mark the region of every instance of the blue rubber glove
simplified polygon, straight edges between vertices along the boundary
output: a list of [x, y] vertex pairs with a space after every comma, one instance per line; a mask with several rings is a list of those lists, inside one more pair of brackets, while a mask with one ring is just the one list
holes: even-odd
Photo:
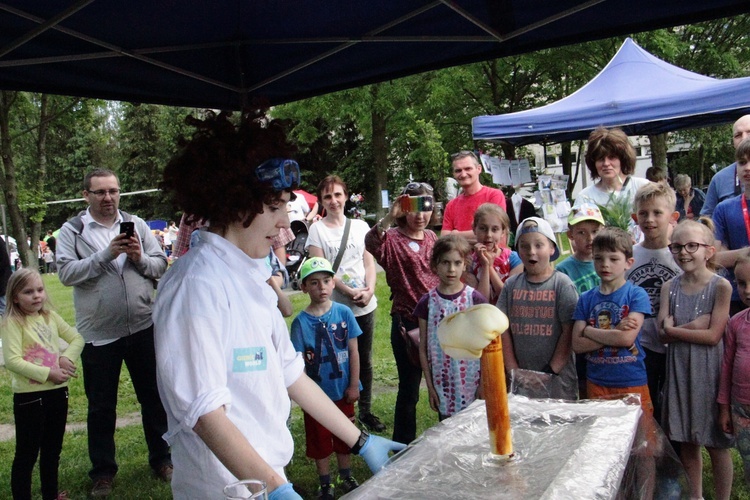
[[302, 497], [298, 493], [294, 491], [292, 483], [287, 482], [278, 487], [269, 493], [268, 500], [302, 500]]
[[370, 435], [365, 443], [362, 447], [359, 453], [363, 458], [373, 474], [378, 472], [388, 460], [390, 451], [398, 452], [406, 448], [405, 444], [395, 442], [376, 435]]

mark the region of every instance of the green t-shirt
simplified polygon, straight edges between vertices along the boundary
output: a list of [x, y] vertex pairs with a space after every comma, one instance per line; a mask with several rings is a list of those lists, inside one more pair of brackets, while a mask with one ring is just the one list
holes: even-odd
[[600, 279], [595, 270], [593, 261], [581, 261], [572, 256], [570, 256], [555, 266], [556, 269], [569, 277], [573, 282], [579, 294], [592, 289], [600, 285]]

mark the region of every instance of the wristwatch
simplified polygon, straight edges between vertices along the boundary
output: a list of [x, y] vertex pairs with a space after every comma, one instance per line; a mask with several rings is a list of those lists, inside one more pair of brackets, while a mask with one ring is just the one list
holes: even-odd
[[367, 440], [370, 436], [366, 430], [362, 430], [359, 438], [357, 442], [352, 446], [350, 450], [351, 454], [358, 455], [361, 449], [364, 445]]

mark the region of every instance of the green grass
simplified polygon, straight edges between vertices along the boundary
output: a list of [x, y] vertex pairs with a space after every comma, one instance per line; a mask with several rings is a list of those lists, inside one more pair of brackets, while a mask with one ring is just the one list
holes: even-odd
[[[169, 487], [153, 477], [147, 462], [147, 451], [140, 425], [132, 425], [116, 430], [117, 454], [120, 470], [117, 476], [113, 498], [124, 499], [168, 499], [172, 496]], [[384, 274], [379, 274], [376, 292], [379, 302], [377, 313], [374, 346], [375, 381], [374, 386], [373, 411], [381, 417], [391, 430], [396, 396], [397, 376], [390, 345], [390, 292], [386, 284]], [[86, 431], [66, 432], [60, 467], [60, 488], [68, 491], [74, 499], [86, 499], [90, 484], [87, 474], [90, 467], [87, 451]], [[304, 429], [301, 409], [295, 407], [292, 412], [291, 427], [296, 446], [292, 461], [287, 468], [287, 475], [301, 492], [304, 498], [314, 498], [318, 483], [314, 462], [305, 457]], [[56, 276], [44, 276], [45, 284], [57, 311], [70, 323], [74, 325], [74, 313], [72, 303], [72, 290], [61, 285]], [[10, 497], [10, 470], [15, 444], [14, 440], [0, 442], [0, 498]], [[87, 408], [81, 377], [70, 384], [71, 395], [68, 422], [85, 422]], [[118, 411], [118, 416], [130, 416], [139, 409], [127, 371], [124, 367], [121, 377]], [[5, 368], [0, 368], [0, 423], [13, 424], [10, 378]], [[735, 475], [732, 499], [750, 500], [750, 489], [744, 484], [741, 461], [737, 452], [733, 451]], [[425, 390], [423, 390], [418, 409], [418, 434], [437, 423], [437, 415], [429, 409]], [[704, 454], [704, 498], [714, 499], [709, 458]], [[371, 475], [361, 458], [353, 460], [353, 474], [362, 482]], [[300, 293], [291, 297], [295, 313], [307, 306], [307, 296]], [[38, 471], [34, 473], [34, 493], [39, 496]]]

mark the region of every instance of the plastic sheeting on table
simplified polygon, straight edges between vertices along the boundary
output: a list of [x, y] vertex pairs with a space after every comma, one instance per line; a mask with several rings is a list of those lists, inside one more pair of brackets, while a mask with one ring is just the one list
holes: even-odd
[[490, 453], [485, 401], [478, 400], [463, 411], [429, 429], [405, 450], [393, 458], [380, 472], [344, 498], [387, 499], [417, 499], [422, 500], [483, 498], [502, 499], [554, 499], [565, 498], [610, 499], [616, 497], [629, 457], [641, 413], [640, 407], [621, 400], [587, 400], [576, 402], [546, 399], [531, 399], [510, 393], [509, 401], [515, 458], [499, 465]]

